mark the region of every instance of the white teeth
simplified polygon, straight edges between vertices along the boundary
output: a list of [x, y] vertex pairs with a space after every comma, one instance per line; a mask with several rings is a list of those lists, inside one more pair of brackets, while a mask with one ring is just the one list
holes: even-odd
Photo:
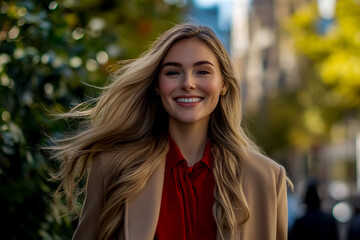
[[195, 97], [193, 98], [177, 98], [176, 101], [178, 102], [185, 103], [189, 103], [200, 102], [201, 100], [201, 98]]

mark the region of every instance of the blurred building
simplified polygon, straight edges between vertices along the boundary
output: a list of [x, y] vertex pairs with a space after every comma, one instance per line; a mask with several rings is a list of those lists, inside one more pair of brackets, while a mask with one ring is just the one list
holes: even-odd
[[233, 9], [234, 9], [232, 29], [231, 46], [231, 51], [238, 64], [243, 73], [242, 82], [245, 88], [245, 108], [249, 111], [261, 111], [262, 102], [265, 96], [276, 93], [280, 89], [296, 87], [298, 82], [296, 71], [295, 54], [292, 49], [291, 41], [288, 36], [281, 34], [282, 29], [280, 24], [292, 13], [293, 6], [289, 0], [235, 0]]
[[220, 40], [229, 52], [230, 48], [230, 37], [232, 29], [231, 25], [232, 17], [232, 10], [233, 0], [214, 1], [198, 0], [189, 0], [188, 3], [187, 20], [208, 26], [212, 28]]

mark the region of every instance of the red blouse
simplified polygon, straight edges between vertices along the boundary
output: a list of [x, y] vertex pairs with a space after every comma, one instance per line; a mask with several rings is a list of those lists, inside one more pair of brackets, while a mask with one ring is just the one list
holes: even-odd
[[166, 160], [164, 184], [163, 189], [160, 212], [158, 223], [155, 235], [155, 239], [160, 240], [166, 240], [170, 239], [175, 240], [215, 240], [217, 230], [215, 221], [212, 214], [212, 208], [215, 201], [214, 194], [214, 190], [215, 182], [212, 170], [211, 150], [209, 142], [206, 143], [204, 154], [202, 159], [191, 167], [188, 167], [188, 165], [173, 139], [170, 136], [169, 141], [170, 148]]

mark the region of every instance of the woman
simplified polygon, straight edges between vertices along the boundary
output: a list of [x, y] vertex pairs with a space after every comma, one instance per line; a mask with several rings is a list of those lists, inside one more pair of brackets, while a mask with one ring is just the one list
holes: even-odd
[[89, 164], [90, 168], [86, 186], [86, 197], [73, 239], [159, 239], [244, 239], [248, 240], [287, 239], [287, 225], [286, 177], [284, 168], [260, 154], [241, 128], [241, 107], [240, 90], [229, 55], [210, 28], [190, 24], [175, 26], [158, 38], [150, 49], [137, 59], [121, 67], [112, 77], [112, 82], [106, 87], [94, 106], [81, 110], [76, 110], [64, 115], [88, 119], [87, 127], [75, 136], [61, 141], [54, 156], [62, 160], [61, 170], [53, 178], [62, 181], [57, 193], [65, 195], [70, 210], [75, 209], [77, 196], [81, 193], [79, 182], [86, 174]]

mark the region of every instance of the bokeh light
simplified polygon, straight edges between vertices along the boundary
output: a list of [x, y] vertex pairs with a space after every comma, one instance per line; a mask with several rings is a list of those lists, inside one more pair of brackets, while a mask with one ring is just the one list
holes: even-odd
[[58, 3], [55, 1], [51, 1], [53, 2], [50, 2], [49, 6], [48, 6], [50, 10], [54, 10], [58, 7]]
[[79, 57], [71, 57], [69, 60], [69, 65], [74, 68], [77, 68], [81, 66], [82, 62], [81, 58]]
[[11, 118], [11, 114], [7, 111], [3, 111], [3, 112], [1, 116], [1, 117], [4, 122], [8, 122]]
[[98, 65], [97, 61], [96, 61], [93, 59], [88, 59], [86, 62], [86, 67], [88, 71], [92, 72], [97, 70], [98, 69]]
[[83, 38], [84, 36], [84, 29], [80, 27], [77, 27], [72, 33], [72, 37], [74, 40], [78, 40]]
[[333, 215], [336, 220], [342, 223], [346, 223], [347, 222], [352, 218], [353, 212], [352, 206], [349, 203], [345, 202], [339, 202], [333, 207], [332, 212]]
[[108, 58], [109, 58], [107, 53], [104, 51], [99, 51], [96, 56], [97, 61], [101, 64], [106, 64], [108, 62]]
[[349, 187], [345, 182], [338, 180], [336, 180], [330, 183], [328, 190], [331, 197], [336, 200], [339, 201], [343, 200], [349, 197], [351, 192]]
[[52, 94], [54, 90], [54, 86], [50, 83], [46, 83], [44, 86], [44, 90], [47, 95], [50, 96], [52, 95], [50, 94]]
[[8, 34], [8, 38], [11, 40], [16, 39], [18, 36], [20, 32], [20, 30], [18, 26], [14, 26], [9, 30]]

